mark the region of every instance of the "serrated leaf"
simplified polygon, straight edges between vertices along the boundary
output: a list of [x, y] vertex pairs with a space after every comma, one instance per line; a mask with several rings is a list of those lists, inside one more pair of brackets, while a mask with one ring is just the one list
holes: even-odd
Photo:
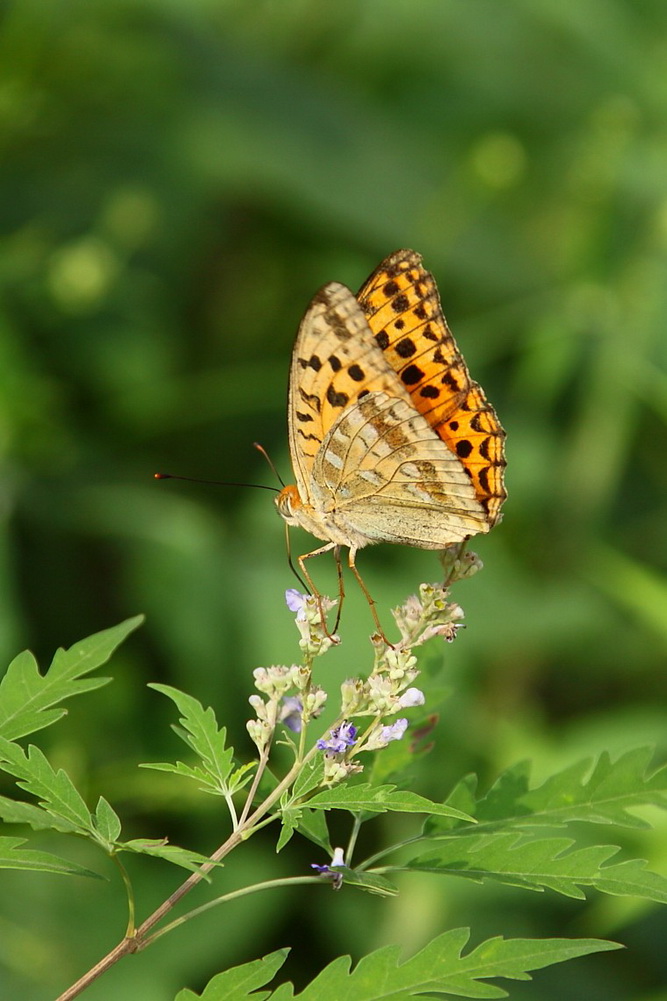
[[[508, 996], [502, 988], [480, 981], [498, 977], [517, 980], [531, 980], [529, 972], [582, 955], [619, 948], [615, 943], [591, 939], [581, 940], [554, 939], [541, 941], [524, 939], [506, 940], [499, 937], [488, 940], [464, 956], [462, 951], [469, 938], [468, 929], [457, 929], [440, 935], [416, 955], [403, 963], [399, 962], [400, 949], [395, 946], [385, 947], [362, 959], [350, 973], [350, 957], [342, 957], [334, 961], [303, 991], [296, 996], [301, 1001], [376, 1001], [393, 1001], [442, 993], [474, 998], [495, 998]], [[290, 995], [283, 992], [280, 1001], [285, 1001]]]
[[197, 765], [191, 766], [179, 761], [173, 762], [159, 762], [141, 763], [138, 767], [167, 772], [191, 779], [198, 783], [200, 791], [217, 796], [226, 795], [233, 795], [248, 784], [257, 765], [257, 761], [252, 761], [240, 766], [232, 771], [227, 779], [224, 790], [219, 787], [218, 778], [212, 779], [204, 769]]
[[346, 809], [354, 812], [367, 811], [373, 813], [394, 812], [435, 814], [472, 822], [473, 818], [459, 810], [446, 804], [435, 803], [417, 794], [388, 785], [375, 786], [366, 783], [352, 786], [342, 785], [319, 793], [307, 801], [308, 807], [314, 809]]
[[[650, 804], [664, 809], [667, 804], [667, 765], [647, 774], [653, 752], [650, 747], [631, 749], [613, 762], [606, 752], [593, 764], [590, 758], [578, 762], [546, 780], [541, 786], [530, 790], [530, 763], [520, 763], [504, 772], [485, 796], [476, 798], [476, 780], [470, 776], [457, 786], [446, 802], [474, 815], [479, 822], [473, 834], [505, 828], [563, 827], [574, 821], [642, 828], [650, 825], [627, 811]], [[434, 818], [426, 822], [425, 833], [449, 832], [458, 825]], [[465, 834], [465, 830], [458, 829], [456, 833]]]
[[28, 824], [35, 830], [55, 830], [62, 833], [70, 833], [78, 831], [78, 826], [53, 815], [36, 805], [0, 796], [0, 819], [8, 823], [17, 823]]
[[[173, 770], [182, 775], [201, 781], [208, 791], [214, 791], [221, 795], [227, 795], [230, 790], [228, 780], [233, 768], [233, 748], [226, 746], [226, 729], [218, 727], [215, 713], [211, 707], [205, 709], [200, 702], [193, 697], [171, 686], [154, 683], [149, 686], [170, 698], [182, 714], [180, 722], [185, 731], [178, 734], [191, 749], [202, 760], [203, 778], [199, 769], [192, 769], [180, 763]], [[160, 765], [161, 769], [166, 770], [164, 765]], [[156, 767], [150, 765], [143, 767]]]
[[171, 773], [197, 781], [199, 783], [200, 791], [206, 792], [210, 794], [221, 795], [220, 789], [211, 780], [207, 772], [202, 768], [198, 766], [190, 766], [180, 761], [174, 762], [152, 762], [140, 763], [139, 767]]
[[143, 616], [137, 616], [114, 627], [97, 633], [75, 644], [67, 650], [58, 649], [50, 667], [44, 675], [40, 674], [37, 662], [29, 650], [19, 654], [11, 663], [0, 683], [0, 736], [13, 740], [41, 729], [60, 719], [66, 710], [50, 708], [67, 699], [108, 684], [109, 678], [90, 678], [82, 680], [83, 676], [105, 663], [119, 644], [143, 621]]
[[[144, 854], [164, 859], [190, 871], [198, 871], [201, 865], [211, 862], [209, 858], [198, 853], [170, 844], [164, 839], [134, 839], [123, 843], [118, 846], [118, 850], [127, 850], [139, 854]], [[205, 879], [210, 880], [210, 875], [203, 874]], [[223, 864], [219, 862], [214, 864], [219, 866]]]
[[309, 793], [320, 786], [322, 782], [324, 774], [323, 756], [319, 755], [317, 757], [310, 760], [302, 767], [294, 783], [293, 790], [293, 799], [298, 800], [303, 799]]
[[173, 1001], [250, 1001], [262, 1001], [270, 993], [258, 990], [271, 980], [284, 963], [290, 950], [280, 949], [260, 959], [230, 969], [214, 976], [200, 995], [188, 989], [180, 990]]
[[256, 761], [251, 761], [244, 764], [239, 765], [230, 775], [228, 779], [228, 785], [231, 793], [236, 792], [244, 788], [252, 778], [257, 765]]
[[[214, 977], [200, 996], [181, 990], [175, 1001], [248, 1001], [263, 997], [267, 1001], [405, 1001], [412, 998], [429, 998], [441, 994], [472, 998], [499, 998], [508, 996], [502, 988], [484, 981], [500, 977], [513, 980], [531, 980], [530, 972], [582, 956], [622, 948], [617, 943], [593, 939], [508, 940], [498, 937], [487, 940], [464, 956], [462, 951], [469, 939], [469, 929], [457, 929], [441, 934], [411, 959], [400, 962], [400, 947], [392, 946], [382, 948], [361, 959], [352, 970], [350, 956], [340, 957], [328, 965], [304, 990], [296, 995], [290, 982], [283, 984], [270, 993], [250, 994], [254, 985], [243, 982], [244, 973], [253, 963]], [[262, 986], [271, 978], [267, 976], [254, 986]], [[242, 980], [238, 990], [233, 975]]]
[[439, 841], [437, 848], [422, 853], [402, 868], [458, 876], [480, 882], [486, 879], [538, 891], [548, 888], [567, 896], [579, 899], [586, 897], [580, 887], [591, 887], [608, 894], [639, 896], [663, 903], [667, 902], [667, 878], [646, 870], [644, 860], [633, 860], [605, 865], [619, 850], [616, 846], [592, 846], [570, 852], [574, 842], [566, 838], [552, 838], [530, 841], [513, 833], [493, 835], [475, 835], [465, 839], [455, 838]]
[[301, 816], [301, 810], [298, 808], [288, 808], [281, 811], [281, 829], [277, 844], [276, 851], [281, 851], [291, 839], [300, 822]]
[[20, 787], [36, 796], [40, 801], [42, 808], [55, 817], [59, 818], [72, 825], [72, 829], [82, 834], [91, 834], [99, 840], [90, 812], [68, 775], [61, 769], [55, 772], [41, 750], [33, 745], [29, 747], [27, 753], [17, 744], [0, 737], [0, 762], [4, 770], [15, 776]]
[[0, 837], [0, 868], [47, 872], [57, 874], [74, 875], [100, 879], [104, 878], [97, 873], [47, 852], [23, 849], [20, 846], [26, 843], [24, 839]]

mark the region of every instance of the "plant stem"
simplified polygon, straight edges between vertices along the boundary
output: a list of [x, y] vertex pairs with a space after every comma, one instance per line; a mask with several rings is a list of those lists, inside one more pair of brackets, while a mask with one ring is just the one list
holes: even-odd
[[190, 911], [171, 922], [148, 937], [143, 943], [141, 949], [146, 948], [163, 935], [173, 930], [185, 922], [221, 904], [226, 903], [252, 893], [284, 886], [322, 883], [321, 876], [310, 876], [288, 877], [266, 881], [225, 894]]
[[82, 993], [92, 982], [124, 956], [141, 950], [158, 936], [147, 937], [152, 928], [170, 912], [181, 899], [189, 893], [218, 862], [233, 850], [236, 846], [254, 833], [263, 817], [280, 798], [283, 792], [292, 784], [305, 762], [317, 752], [315, 747], [306, 756], [302, 762], [296, 762], [282, 780], [251, 816], [246, 819], [197, 871], [189, 876], [136, 930], [133, 936], [126, 936], [100, 961], [55, 1000], [58, 1001], [72, 1001]]
[[118, 853], [113, 853], [112, 858], [119, 870], [126, 889], [128, 904], [128, 920], [125, 938], [129, 939], [133, 938], [135, 931], [135, 903], [134, 890], [128, 874], [126, 868], [120, 860]]

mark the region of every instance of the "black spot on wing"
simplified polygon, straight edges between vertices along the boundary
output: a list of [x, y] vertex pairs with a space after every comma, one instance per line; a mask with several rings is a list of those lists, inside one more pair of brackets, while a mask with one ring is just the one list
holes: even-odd
[[415, 354], [416, 348], [414, 341], [409, 337], [407, 336], [398, 341], [395, 347], [396, 353], [402, 358], [408, 358]]
[[416, 365], [413, 364], [406, 367], [401, 374], [401, 379], [406, 386], [416, 385], [424, 376], [424, 372]]
[[409, 301], [406, 295], [402, 294], [399, 295], [392, 301], [391, 306], [395, 313], [402, 313], [406, 311], [409, 307]]
[[319, 414], [321, 410], [321, 402], [318, 394], [309, 394], [304, 391], [302, 387], [299, 387], [299, 394], [304, 403], [311, 407], [315, 412]]
[[343, 408], [348, 404], [349, 400], [348, 395], [342, 392], [337, 392], [332, 385], [330, 386], [326, 395], [328, 401], [332, 407], [338, 407]]
[[455, 450], [457, 455], [461, 458], [467, 458], [471, 453], [473, 449], [472, 443], [466, 439], [462, 439], [456, 443]]
[[322, 363], [318, 356], [313, 354], [309, 359], [299, 358], [298, 361], [299, 365], [304, 369], [308, 367], [312, 368], [312, 369], [317, 372], [322, 368]]

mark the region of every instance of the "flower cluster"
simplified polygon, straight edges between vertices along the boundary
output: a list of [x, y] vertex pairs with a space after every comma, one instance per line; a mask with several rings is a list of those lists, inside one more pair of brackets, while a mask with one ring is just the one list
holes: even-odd
[[329, 730], [329, 737], [318, 740], [316, 744], [317, 749], [323, 751], [323, 783], [329, 786], [342, 781], [351, 775], [361, 771], [363, 767], [357, 762], [347, 757], [357, 743], [358, 728], [353, 724], [345, 720]]
[[310, 660], [324, 653], [332, 646], [339, 642], [339, 637], [329, 634], [326, 627], [326, 613], [336, 606], [336, 602], [324, 596], [305, 595], [295, 589], [288, 589], [285, 594], [286, 605], [291, 611], [296, 612], [296, 623], [301, 635], [300, 646], [306, 658]]
[[321, 687], [312, 683], [310, 670], [301, 665], [293, 665], [289, 667], [282, 666], [260, 667], [254, 671], [255, 686], [264, 697], [257, 695], [250, 696], [249, 701], [256, 714], [256, 719], [248, 721], [247, 728], [252, 739], [260, 750], [264, 750], [271, 741], [277, 723], [282, 722], [294, 732], [300, 732], [304, 725], [320, 714], [326, 702], [327, 694]]
[[483, 568], [483, 562], [475, 552], [466, 549], [460, 544], [454, 544], [440, 551], [438, 555], [444, 572], [446, 586], [450, 586], [453, 582], [469, 578]]
[[419, 596], [413, 595], [400, 607], [392, 612], [401, 635], [397, 649], [408, 650], [420, 645], [434, 637], [439, 636], [450, 642], [454, 640], [458, 631], [462, 627], [464, 614], [459, 605], [447, 601], [448, 589], [442, 584], [420, 584]]
[[[336, 724], [314, 745], [322, 754], [324, 784], [333, 785], [364, 769], [356, 756], [364, 752], [376, 751], [403, 737], [408, 727], [408, 719], [399, 713], [425, 704], [424, 693], [413, 684], [419, 673], [413, 649], [437, 635], [452, 641], [462, 624], [463, 613], [459, 606], [449, 602], [447, 588], [441, 584], [421, 584], [418, 596], [412, 596], [393, 613], [401, 638], [394, 646], [376, 634], [372, 639], [375, 654], [373, 669], [367, 678], [354, 677], [346, 679], [341, 686], [340, 712]], [[314, 660], [339, 640], [327, 632], [324, 616], [336, 603], [325, 597], [304, 595], [292, 588], [285, 593], [287, 606], [294, 613], [304, 659], [304, 665], [260, 667], [254, 673], [256, 687], [261, 694], [249, 698], [257, 717], [246, 724], [251, 737], [262, 752], [267, 748], [279, 722], [293, 732], [302, 734], [302, 748], [305, 726], [320, 714], [328, 694], [312, 680]], [[474, 573], [480, 563], [473, 555], [462, 556], [459, 546], [448, 552], [449, 580]], [[358, 725], [363, 717], [369, 718], [364, 729]]]

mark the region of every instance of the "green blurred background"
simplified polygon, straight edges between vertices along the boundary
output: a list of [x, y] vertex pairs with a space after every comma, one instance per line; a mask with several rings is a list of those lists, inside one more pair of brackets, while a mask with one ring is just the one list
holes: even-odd
[[[418, 789], [441, 798], [461, 774], [475, 769], [485, 787], [506, 765], [531, 756], [539, 779], [586, 754], [654, 741], [664, 756], [666, 735], [667, 375], [667, 4], [660, 0], [8, 0], [0, 21], [1, 280], [0, 359], [1, 663], [29, 645], [46, 666], [54, 650], [143, 610], [148, 620], [113, 663], [114, 684], [72, 704], [69, 716], [40, 740], [94, 802], [101, 792], [122, 812], [128, 836], [164, 837], [208, 853], [226, 830], [220, 805], [165, 775], [136, 770], [135, 763], [179, 755], [170, 704], [144, 686], [149, 680], [174, 684], [215, 706], [243, 753], [252, 668], [297, 659], [296, 632], [281, 593], [293, 583], [285, 561], [283, 530], [268, 492], [153, 481], [154, 471], [274, 484], [252, 442], [261, 441], [289, 480], [284, 399], [289, 358], [299, 318], [317, 287], [335, 278], [356, 289], [385, 255], [404, 245], [420, 251], [438, 280], [446, 313], [474, 375], [481, 382], [508, 432], [508, 499], [502, 524], [476, 546], [486, 570], [456, 589], [469, 626], [445, 652], [444, 676], [451, 691]], [[666, 999], [665, 917], [613, 897], [581, 902], [425, 878], [406, 880], [396, 902], [326, 890], [257, 897], [211, 913], [108, 973], [85, 996], [98, 1001], [127, 997], [165, 1001], [183, 984], [199, 989], [213, 972], [285, 944], [296, 946], [286, 972], [300, 986], [333, 956], [395, 942], [414, 950], [442, 929], [473, 923], [475, 942], [488, 935], [608, 935], [630, 950], [552, 969], [512, 989], [512, 998]], [[48, 1001], [114, 945], [124, 928], [122, 890], [113, 871], [81, 845], [40, 836], [38, 845], [102, 869], [112, 884], [8, 873], [0, 899], [0, 997]], [[432, 554], [385, 546], [362, 552], [359, 563], [382, 615], [439, 570]], [[255, 878], [306, 872], [314, 849], [296, 839], [277, 860], [269, 837], [252, 841], [224, 871], [225, 889]], [[343, 646], [329, 657], [327, 684], [370, 667], [368, 607], [351, 582], [342, 626]], [[130, 860], [141, 918], [177, 885], [180, 873], [148, 859]], [[624, 846], [667, 872], [667, 824], [654, 835], [632, 832]], [[312, 570], [324, 589], [334, 586], [325, 557]], [[374, 822], [366, 847], [381, 843], [383, 821]], [[296, 533], [298, 552], [313, 544]]]

